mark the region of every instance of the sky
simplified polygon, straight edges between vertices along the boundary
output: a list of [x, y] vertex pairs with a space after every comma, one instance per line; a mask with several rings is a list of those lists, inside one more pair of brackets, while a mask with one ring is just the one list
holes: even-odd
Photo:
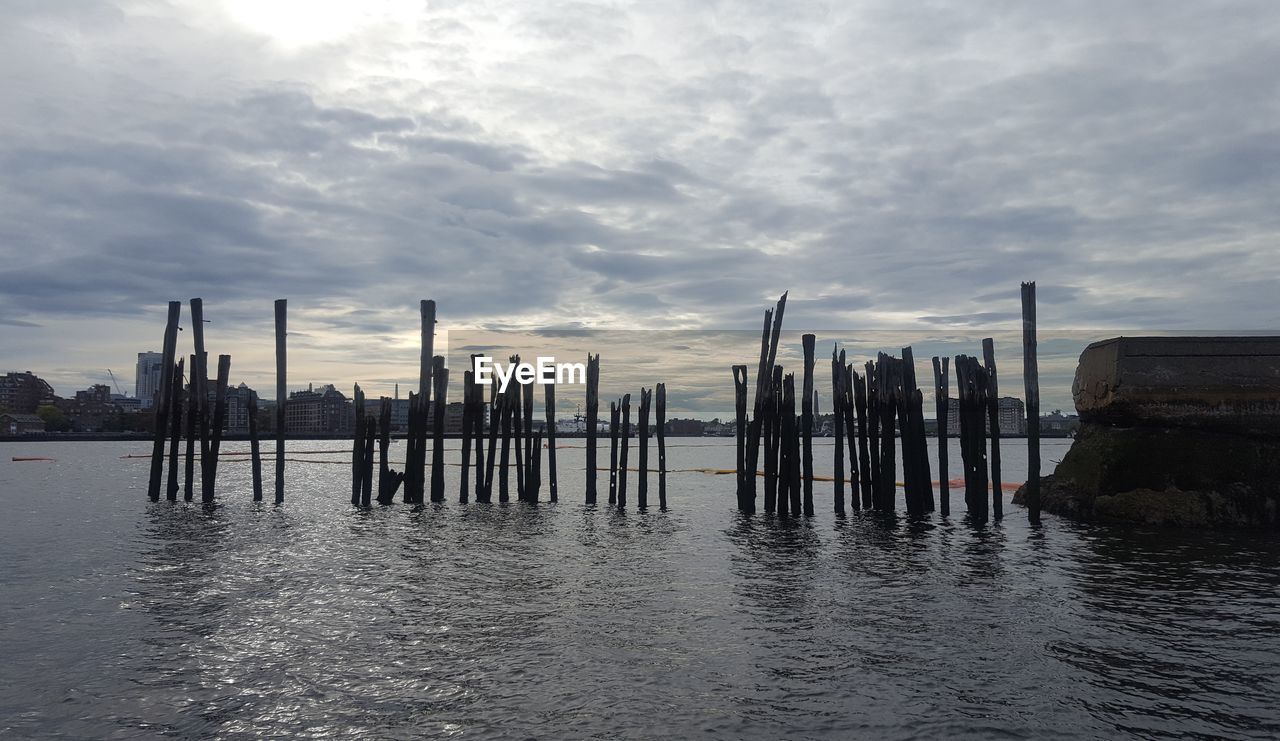
[[[273, 389], [273, 299], [290, 299], [290, 388], [359, 382], [374, 395], [417, 382], [418, 300], [437, 300], [440, 333], [510, 328], [757, 329], [765, 309], [788, 289], [788, 329], [902, 330], [908, 336], [1018, 329], [1020, 280], [1038, 281], [1040, 325], [1048, 331], [1264, 330], [1277, 325], [1274, 295], [1280, 267], [1280, 5], [1273, 2], [702, 2], [423, 2], [419, 0], [8, 0], [0, 27], [0, 370], [33, 370], [65, 395], [114, 375], [131, 392], [137, 351], [160, 349], [167, 301], [204, 298], [209, 352], [232, 354], [232, 381]], [[732, 362], [753, 363], [754, 340]]]

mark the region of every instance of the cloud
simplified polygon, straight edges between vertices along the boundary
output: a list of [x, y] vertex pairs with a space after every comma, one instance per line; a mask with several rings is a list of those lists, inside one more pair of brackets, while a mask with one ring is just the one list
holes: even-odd
[[[743, 3], [726, 7], [669, 1], [614, 9], [573, 3], [404, 4], [405, 14], [351, 26], [315, 21], [324, 38], [277, 39], [289, 23], [257, 27], [215, 3], [122, 1], [102, 3], [18, 3], [0, 36], [0, 342], [14, 367], [67, 369], [75, 357], [48, 327], [78, 327], [86, 363], [129, 366], [131, 353], [158, 342], [166, 299], [202, 296], [215, 323], [210, 335], [233, 349], [249, 383], [270, 388], [271, 300], [289, 297], [299, 376], [349, 387], [383, 357], [378, 383], [415, 383], [418, 298], [437, 299], [442, 330], [471, 327], [758, 328], [762, 310], [789, 288], [788, 328], [970, 328], [1017, 323], [1019, 281], [1038, 280], [1042, 326], [1065, 328], [1249, 328], [1273, 324], [1270, 300], [1280, 269], [1280, 213], [1273, 207], [1279, 169], [1278, 9], [1267, 1], [1017, 5], [994, 3]], [[97, 377], [61, 373], [65, 394]]]

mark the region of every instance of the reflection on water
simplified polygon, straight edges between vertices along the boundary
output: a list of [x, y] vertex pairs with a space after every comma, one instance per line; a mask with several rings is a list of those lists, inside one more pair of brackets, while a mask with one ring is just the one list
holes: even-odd
[[[58, 444], [56, 465], [0, 464], [2, 596], [0, 734], [17, 736], [254, 735], [351, 736], [846, 738], [1029, 737], [1275, 737], [1280, 731], [1274, 697], [1280, 686], [1280, 548], [1268, 534], [1135, 531], [1073, 524], [1052, 518], [1033, 531], [1011, 504], [1005, 522], [973, 527], [959, 510], [950, 520], [855, 511], [806, 519], [734, 512], [731, 477], [671, 474], [671, 511], [626, 512], [581, 504], [581, 450], [560, 450], [561, 503], [449, 504], [351, 509], [343, 466], [291, 464], [284, 507], [249, 503], [248, 467], [228, 462], [217, 505], [145, 501], [145, 464], [117, 459], [129, 444]], [[671, 447], [671, 468], [721, 467], [734, 453], [729, 446]], [[1021, 476], [1016, 450], [1004, 450], [1006, 472]], [[5, 445], [4, 454], [31, 454], [21, 445]]]

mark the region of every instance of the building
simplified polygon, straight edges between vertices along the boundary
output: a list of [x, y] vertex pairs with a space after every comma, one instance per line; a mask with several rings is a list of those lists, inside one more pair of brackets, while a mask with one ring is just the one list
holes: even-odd
[[0, 378], [0, 410], [18, 414], [34, 414], [40, 405], [56, 404], [59, 400], [48, 383], [28, 371], [24, 372], [10, 372]]
[[[1018, 436], [1026, 434], [1026, 423], [1025, 406], [1021, 399], [1006, 396], [999, 399], [998, 416], [999, 431], [1002, 436]], [[947, 432], [948, 436], [956, 436], [960, 435], [959, 408], [959, 400], [951, 397], [948, 401]], [[984, 430], [988, 435], [990, 431], [989, 418], [984, 416]]]
[[76, 392], [73, 398], [60, 401], [58, 406], [69, 422], [72, 430], [78, 432], [99, 432], [118, 429], [121, 411], [114, 401], [111, 389], [107, 384], [95, 384], [87, 389]]
[[351, 434], [354, 428], [354, 408], [352, 402], [348, 399], [330, 383], [316, 390], [310, 384], [306, 391], [299, 391], [291, 393], [285, 408], [285, 418], [286, 432], [290, 434]]
[[1077, 415], [1064, 415], [1061, 410], [1055, 410], [1051, 413], [1040, 418], [1040, 431], [1047, 436], [1071, 436], [1077, 429], [1079, 425], [1079, 419]]
[[[257, 395], [255, 391], [242, 382], [239, 386], [227, 388], [225, 395], [226, 405], [224, 432], [234, 434], [247, 434], [249, 430], [249, 407], [251, 399], [256, 399]], [[209, 409], [213, 410], [216, 399], [216, 393], [209, 393]]]
[[135, 380], [135, 396], [140, 402], [141, 408], [148, 408], [152, 406], [155, 394], [159, 391], [164, 380], [163, 365], [163, 354], [149, 351], [138, 353]]
[[17, 413], [0, 413], [0, 434], [13, 436], [44, 433], [45, 429], [45, 423], [41, 418], [33, 414]]

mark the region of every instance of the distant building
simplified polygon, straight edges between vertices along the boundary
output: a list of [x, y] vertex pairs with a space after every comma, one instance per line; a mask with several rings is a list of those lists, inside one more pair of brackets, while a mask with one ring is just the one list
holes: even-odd
[[26, 372], [10, 372], [0, 378], [0, 410], [18, 414], [34, 414], [40, 405], [57, 403], [58, 398], [49, 384], [27, 370]]
[[701, 436], [704, 434], [705, 424], [702, 420], [692, 419], [674, 418], [666, 422], [666, 434], [673, 436]]
[[141, 408], [150, 408], [153, 403], [154, 397], [163, 382], [163, 354], [149, 351], [138, 353], [135, 380], [135, 396], [139, 401]]
[[0, 413], [0, 434], [9, 435], [25, 435], [43, 433], [45, 429], [45, 423], [41, 418], [33, 414], [17, 413]]
[[1043, 415], [1040, 420], [1040, 428], [1042, 433], [1053, 436], [1067, 436], [1074, 432], [1079, 426], [1079, 419], [1077, 415], [1064, 415], [1061, 410], [1057, 410], [1047, 415]]
[[292, 392], [285, 407], [285, 418], [286, 432], [293, 434], [351, 434], [354, 428], [354, 408], [352, 402], [332, 385], [328, 384], [315, 391], [311, 386], [305, 391]]
[[99, 432], [117, 427], [117, 418], [121, 412], [113, 399], [113, 393], [107, 384], [96, 384], [87, 389], [76, 392], [73, 398], [61, 401], [58, 406], [69, 421], [72, 430], [79, 432]]
[[[1006, 396], [999, 399], [998, 420], [1000, 434], [1004, 436], [1017, 436], [1026, 434], [1026, 428], [1025, 405], [1021, 399]], [[947, 432], [949, 436], [956, 436], [960, 435], [959, 406], [959, 399], [952, 398], [948, 400]], [[989, 434], [990, 430], [989, 417], [984, 415], [984, 433]]]
[[[228, 433], [239, 434], [247, 434], [249, 430], [249, 401], [257, 396], [255, 391], [242, 382], [239, 386], [229, 387], [226, 391], [226, 411], [224, 431]], [[210, 394], [210, 408], [212, 409], [216, 394]]]

